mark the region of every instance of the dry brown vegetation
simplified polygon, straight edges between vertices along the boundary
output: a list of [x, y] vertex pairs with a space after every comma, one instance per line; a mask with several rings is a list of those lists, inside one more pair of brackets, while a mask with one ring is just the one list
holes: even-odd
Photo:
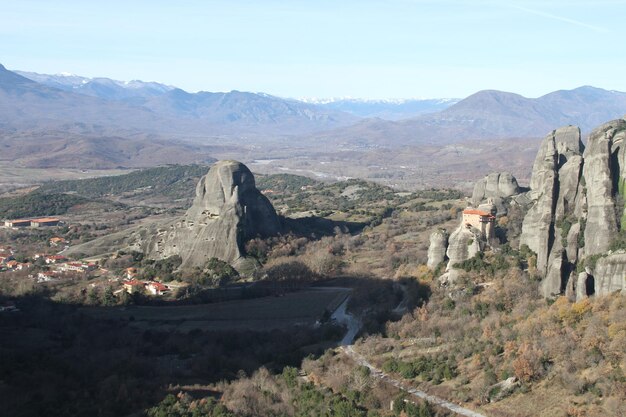
[[[537, 282], [530, 279], [527, 274], [515, 268], [494, 274], [485, 284], [485, 276], [467, 275], [465, 284], [456, 290], [435, 287], [428, 304], [406, 315], [400, 321], [387, 324], [387, 337], [373, 336], [365, 340], [361, 349], [381, 365], [394, 358], [409, 365], [423, 358], [452, 358], [459, 375], [442, 384], [419, 375], [414, 382], [459, 401], [482, 404], [488, 415], [517, 416], [544, 415], [562, 415], [564, 409], [571, 415], [624, 416], [626, 400], [626, 357], [624, 349], [626, 342], [626, 299], [619, 295], [592, 298], [573, 303], [562, 297], [553, 302], [542, 299], [537, 293]], [[501, 396], [496, 383], [513, 376], [521, 383], [511, 396], [496, 402]], [[545, 402], [545, 392], [559, 393], [555, 398]]]

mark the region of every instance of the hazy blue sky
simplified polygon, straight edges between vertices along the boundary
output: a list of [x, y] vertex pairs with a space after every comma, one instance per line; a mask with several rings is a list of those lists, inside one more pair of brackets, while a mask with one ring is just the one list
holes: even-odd
[[500, 89], [535, 97], [557, 89], [568, 89], [583, 85], [626, 91], [626, 1], [514, 1], [396, 0], [388, 1], [346, 0], [166, 1], [0, 0], [0, 62], [8, 68], [47, 73], [72, 72], [80, 75], [165, 82], [192, 91], [228, 91], [233, 89], [265, 92], [286, 97], [328, 97], [345, 96], [379, 98], [404, 97], [463, 97], [482, 89]]

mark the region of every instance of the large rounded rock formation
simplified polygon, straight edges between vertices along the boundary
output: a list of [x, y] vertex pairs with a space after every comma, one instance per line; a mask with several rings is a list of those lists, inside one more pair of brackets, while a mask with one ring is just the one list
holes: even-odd
[[501, 199], [513, 196], [519, 194], [521, 191], [516, 179], [513, 175], [507, 172], [503, 172], [501, 173], [492, 173], [477, 181], [474, 187], [472, 197], [472, 203], [476, 206], [488, 199]]
[[160, 228], [151, 236], [146, 236], [142, 247], [150, 258], [166, 258], [173, 255], [181, 255], [183, 268], [204, 266], [207, 260], [214, 257], [235, 265], [241, 262], [245, 256], [244, 246], [246, 241], [257, 236], [265, 237], [277, 234], [281, 227], [279, 219], [269, 200], [257, 190], [253, 174], [243, 163], [230, 161], [218, 161], [199, 182], [196, 188], [195, 200], [183, 218]]

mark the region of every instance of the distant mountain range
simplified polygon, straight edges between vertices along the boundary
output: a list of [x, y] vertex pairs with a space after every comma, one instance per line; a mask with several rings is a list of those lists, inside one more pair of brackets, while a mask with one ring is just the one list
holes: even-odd
[[145, 99], [161, 95], [174, 89], [174, 87], [154, 82], [145, 82], [137, 80], [129, 81], [119, 81], [106, 78], [89, 78], [67, 73], [51, 75], [32, 72], [18, 71], [14, 71], [15, 73], [31, 80], [47, 86], [109, 100], [122, 100]]
[[571, 90], [562, 90], [553, 92], [538, 98], [526, 98], [517, 94], [492, 90], [480, 91], [439, 112], [422, 115], [414, 118], [396, 121], [390, 121], [379, 119], [366, 119], [352, 126], [342, 128], [315, 136], [327, 142], [355, 144], [367, 146], [395, 146], [414, 145], [422, 143], [453, 143], [471, 140], [540, 137], [561, 126], [576, 125], [586, 132], [605, 121], [621, 117], [626, 113], [626, 93], [586, 86]]
[[[165, 96], [174, 90], [179, 90], [171, 94], [180, 99], [182, 103], [175, 103], [165, 104], [166, 108], [173, 105], [179, 107], [173, 110], [178, 113], [188, 105], [195, 112], [199, 108], [208, 107], [202, 114], [215, 113], [214, 103], [219, 100], [224, 93], [210, 93], [202, 92], [197, 96], [171, 86], [155, 82], [146, 82], [138, 80], [128, 81], [120, 81], [102, 77], [90, 78], [68, 73], [50, 75], [23, 71], [13, 71], [17, 74], [50, 87], [108, 100], [119, 100], [138, 105], [159, 106], [156, 102], [146, 103], [152, 99], [161, 96]], [[377, 117], [389, 120], [399, 120], [442, 110], [456, 103], [460, 99], [367, 99], [345, 98], [317, 99], [304, 98], [294, 101], [316, 106], [320, 109], [348, 113], [361, 118]], [[170, 99], [156, 100], [162, 105]], [[258, 94], [259, 97], [273, 98], [266, 94]], [[272, 98], [291, 102], [295, 100]], [[242, 94], [251, 94], [247, 93], [232, 92]]]
[[453, 98], [433, 99], [368, 99], [341, 98], [337, 99], [302, 99], [302, 101], [309, 103], [316, 104], [322, 107], [341, 111], [365, 118], [379, 118], [387, 120], [397, 120], [409, 118], [424, 114], [437, 112], [445, 109], [457, 103], [460, 99]]
[[137, 81], [126, 83], [103, 78], [89, 79], [77, 76], [51, 76], [29, 73], [37, 82], [11, 71], [0, 65], [0, 128], [5, 130], [16, 129], [46, 129], [78, 126], [88, 132], [96, 132], [104, 134], [137, 133], [153, 133], [182, 136], [209, 137], [224, 135], [241, 135], [268, 136], [309, 133], [353, 124], [358, 118], [347, 113], [322, 108], [314, 105], [267, 95], [234, 91], [226, 93], [212, 93], [202, 92], [193, 94], [160, 84]]
[[572, 90], [555, 91], [538, 98], [527, 98], [517, 94], [493, 90], [480, 91], [464, 99], [425, 99], [371, 100], [344, 98], [338, 99], [285, 99], [266, 94], [234, 91], [223, 93], [206, 92], [190, 93], [178, 88], [155, 82], [119, 81], [106, 78], [88, 78], [70, 74], [49, 75], [30, 72], [11, 72], [0, 66], [0, 127], [47, 128], [51, 122], [54, 127], [117, 135], [126, 131], [196, 137], [235, 136], [271, 137], [282, 136], [311, 137], [388, 146], [395, 145], [518, 137], [538, 137], [555, 128], [570, 124], [580, 126], [584, 132], [607, 120], [624, 115], [626, 111], [626, 93], [585, 86]]
[[209, 161], [216, 146], [264, 146], [270, 141], [286, 156], [296, 148], [331, 153], [338, 149], [349, 150], [447, 144], [481, 140], [541, 137], [560, 126], [577, 124], [585, 132], [607, 120], [624, 116], [626, 112], [626, 93], [585, 86], [572, 90], [555, 91], [538, 98], [527, 98], [513, 93], [491, 90], [480, 91], [464, 99], [400, 100], [368, 100], [346, 99], [298, 101], [260, 93], [233, 91], [225, 93], [211, 92], [190, 93], [175, 87], [153, 82], [112, 80], [107, 78], [88, 78], [75, 75], [48, 75], [29, 72], [12, 72], [0, 65], [0, 146], [4, 147], [0, 159], [15, 161], [28, 165], [55, 166], [143, 166], [160, 163]]

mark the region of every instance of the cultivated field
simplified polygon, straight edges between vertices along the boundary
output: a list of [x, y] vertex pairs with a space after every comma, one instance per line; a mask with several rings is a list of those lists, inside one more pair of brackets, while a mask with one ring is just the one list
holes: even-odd
[[131, 320], [131, 325], [149, 329], [170, 330], [187, 332], [195, 329], [204, 330], [270, 330], [299, 325], [312, 326], [323, 314], [325, 310], [334, 311], [348, 294], [349, 290], [339, 288], [337, 289], [309, 289], [280, 296], [197, 305], [173, 306], [143, 306], [100, 308], [87, 308], [82, 311], [92, 316], [107, 319], [122, 319]]
[[61, 180], [80, 179], [123, 174], [133, 171], [126, 169], [108, 169], [104, 170], [90, 169], [89, 170], [68, 168], [33, 168], [17, 167], [10, 162], [4, 161], [0, 161], [0, 193], [30, 186], [52, 180]]

